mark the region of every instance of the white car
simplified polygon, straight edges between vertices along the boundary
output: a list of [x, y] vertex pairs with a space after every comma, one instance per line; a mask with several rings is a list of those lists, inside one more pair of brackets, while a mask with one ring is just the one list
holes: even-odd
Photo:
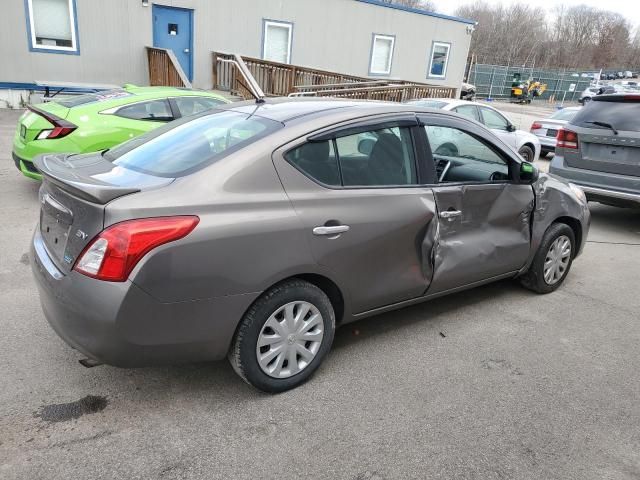
[[528, 132], [516, 129], [513, 123], [500, 111], [492, 107], [482, 103], [443, 98], [444, 99], [422, 99], [409, 101], [408, 103], [431, 108], [435, 108], [455, 112], [477, 121], [493, 131], [495, 135], [521, 155], [526, 161], [531, 162], [538, 160], [541, 150], [541, 145], [538, 137]]
[[542, 155], [544, 156], [555, 151], [557, 141], [556, 137], [559, 129], [571, 121], [582, 107], [568, 107], [557, 111], [547, 118], [536, 120], [532, 123], [530, 131], [539, 138], [542, 149]]

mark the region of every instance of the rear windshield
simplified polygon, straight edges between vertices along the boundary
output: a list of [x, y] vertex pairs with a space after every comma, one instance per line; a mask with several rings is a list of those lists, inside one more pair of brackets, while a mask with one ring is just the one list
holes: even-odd
[[416, 100], [408, 102], [410, 104], [428, 108], [440, 109], [446, 106], [448, 103], [443, 101], [431, 100]]
[[70, 108], [83, 105], [94, 102], [98, 102], [110, 100], [117, 98], [122, 98], [132, 96], [132, 94], [122, 89], [116, 89], [81, 95], [55, 102], [67, 108]]
[[577, 109], [573, 110], [573, 109], [569, 110], [565, 109], [557, 111], [549, 118], [556, 120], [562, 120], [569, 121], [573, 119], [577, 114], [580, 111]]
[[574, 125], [586, 128], [597, 128], [607, 130], [607, 127], [595, 125], [588, 122], [602, 122], [612, 125], [616, 130], [640, 132], [640, 103], [636, 102], [615, 101], [592, 101], [586, 106], [582, 108], [571, 123]]
[[172, 178], [187, 175], [219, 160], [227, 155], [243, 148], [281, 127], [281, 123], [253, 115], [227, 111], [219, 111], [213, 114], [209, 111], [200, 115], [188, 117], [172, 122], [122, 144], [115, 148], [104, 153], [104, 157], [119, 166], [132, 170], [156, 176]]

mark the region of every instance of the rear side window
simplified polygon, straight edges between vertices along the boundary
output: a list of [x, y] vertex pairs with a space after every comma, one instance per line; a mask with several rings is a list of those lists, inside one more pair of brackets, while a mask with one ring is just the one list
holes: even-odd
[[571, 123], [574, 125], [586, 128], [597, 128], [610, 131], [609, 127], [595, 125], [589, 122], [597, 122], [611, 124], [616, 130], [627, 131], [640, 132], [640, 103], [636, 102], [593, 101], [581, 109]]
[[309, 142], [287, 153], [284, 157], [300, 170], [315, 180], [326, 185], [350, 187], [417, 185], [416, 163], [410, 129], [402, 127], [391, 127], [358, 133], [320, 142]]
[[206, 97], [175, 97], [173, 100], [179, 111], [181, 116], [188, 116], [200, 113], [224, 103], [222, 100]]
[[162, 121], [164, 122], [173, 120], [173, 115], [167, 100], [162, 99], [160, 100], [155, 100], [137, 103], [120, 108], [115, 113], [115, 115], [125, 118], [136, 120], [153, 121]]
[[187, 175], [218, 161], [226, 156], [251, 144], [282, 127], [281, 123], [256, 116], [229, 111], [209, 113], [180, 119], [126, 142], [111, 150], [105, 152], [104, 156], [118, 166], [152, 175], [171, 178]]

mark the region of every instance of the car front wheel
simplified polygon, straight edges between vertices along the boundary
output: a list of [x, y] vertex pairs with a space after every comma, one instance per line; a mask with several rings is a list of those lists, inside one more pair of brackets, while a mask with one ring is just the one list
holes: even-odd
[[335, 315], [331, 302], [325, 293], [316, 286], [305, 281], [294, 279], [273, 287], [258, 299], [245, 315], [236, 333], [228, 358], [234, 369], [247, 383], [264, 392], [275, 393], [285, 391], [296, 387], [306, 381], [317, 369], [330, 349], [334, 337], [335, 327]]
[[518, 153], [522, 156], [525, 161], [529, 162], [533, 162], [534, 160], [534, 152], [529, 146], [525, 145], [520, 148]]
[[564, 281], [570, 269], [575, 253], [575, 236], [573, 231], [568, 225], [561, 223], [554, 223], [547, 229], [529, 270], [519, 278], [522, 285], [527, 288], [541, 294], [549, 293], [557, 289]]

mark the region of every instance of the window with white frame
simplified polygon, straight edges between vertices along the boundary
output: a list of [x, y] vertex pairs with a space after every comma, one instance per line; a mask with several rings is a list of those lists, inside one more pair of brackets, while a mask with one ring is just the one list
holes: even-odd
[[64, 52], [78, 52], [76, 33], [76, 21], [75, 0], [27, 0], [30, 41], [31, 48], [35, 50], [46, 50]]
[[391, 71], [392, 60], [394, 51], [395, 38], [394, 36], [374, 34], [372, 44], [370, 64], [370, 74], [389, 75]]
[[429, 77], [441, 78], [445, 78], [446, 74], [450, 50], [450, 43], [434, 42], [432, 48], [429, 70]]
[[268, 20], [264, 20], [263, 27], [263, 44], [262, 55], [263, 59], [273, 61], [284, 63], [290, 63], [291, 53], [293, 24], [287, 22], [283, 22]]

